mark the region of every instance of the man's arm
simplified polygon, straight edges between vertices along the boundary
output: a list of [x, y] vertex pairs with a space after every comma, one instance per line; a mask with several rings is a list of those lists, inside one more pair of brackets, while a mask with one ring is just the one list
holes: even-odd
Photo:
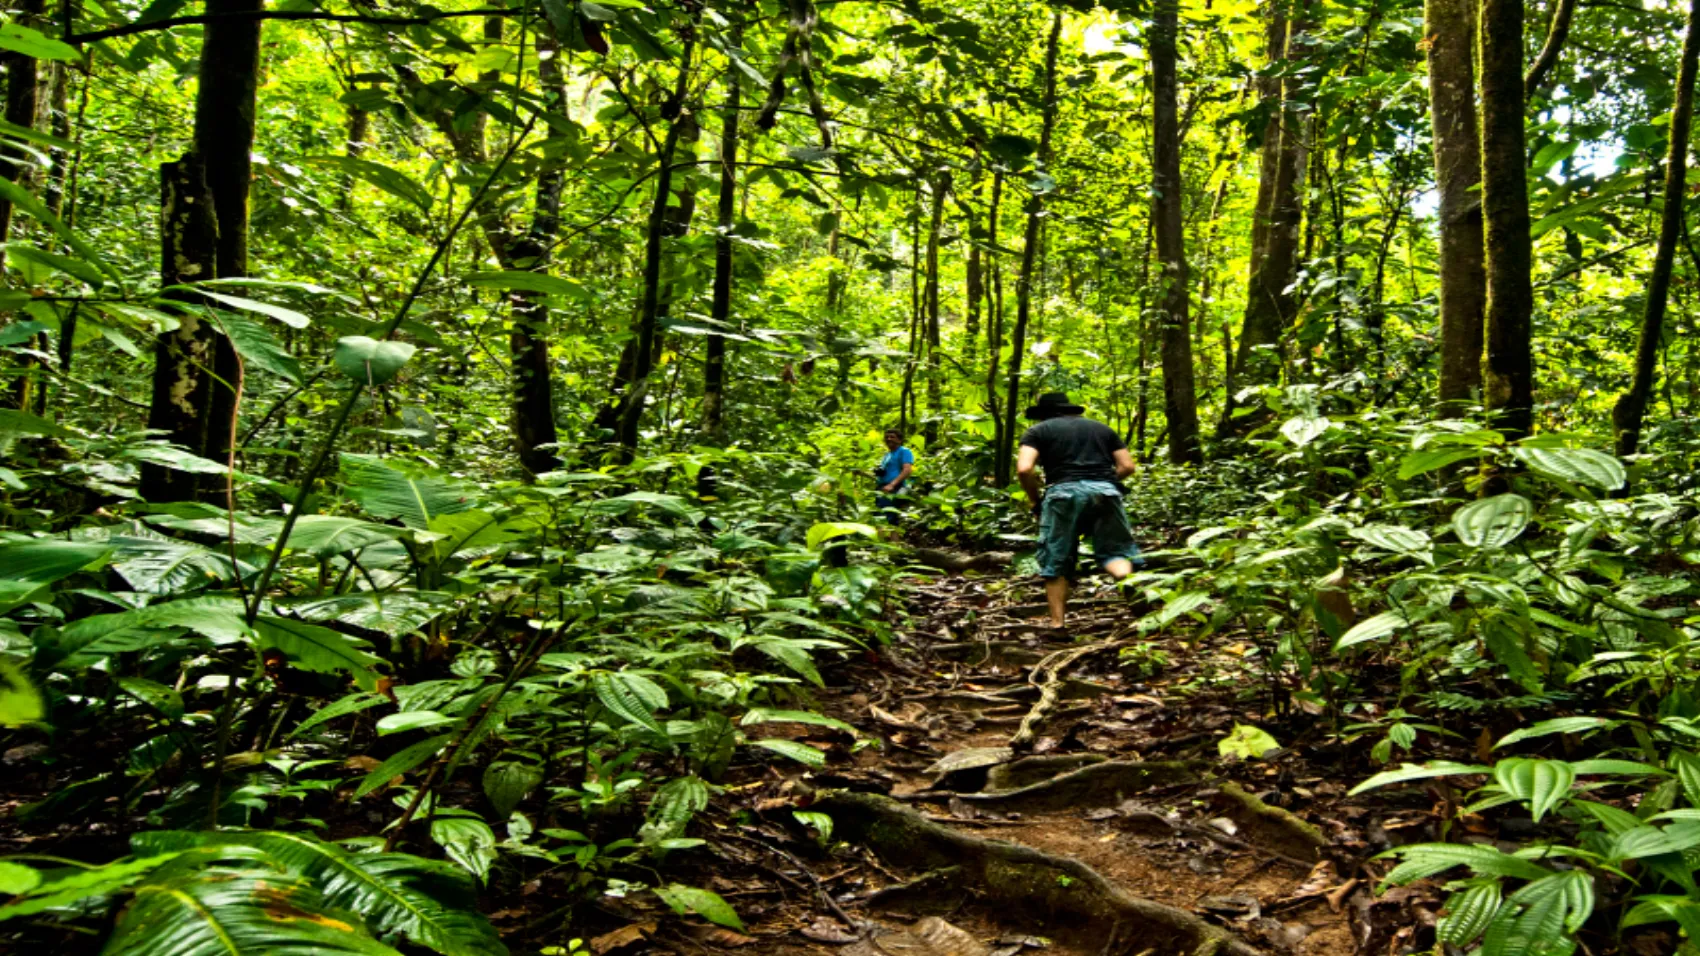
[[1119, 479], [1125, 478], [1133, 474], [1137, 469], [1137, 464], [1126, 447], [1115, 450], [1113, 454], [1116, 476]]
[[891, 482], [881, 488], [881, 491], [889, 493], [905, 483], [909, 479], [913, 472], [913, 464], [909, 462], [903, 462], [899, 475]]
[[1022, 487], [1035, 509], [1039, 507], [1042, 500], [1043, 492], [1037, 470], [1039, 452], [1037, 448], [1027, 445], [1021, 445], [1017, 465], [1017, 476]]

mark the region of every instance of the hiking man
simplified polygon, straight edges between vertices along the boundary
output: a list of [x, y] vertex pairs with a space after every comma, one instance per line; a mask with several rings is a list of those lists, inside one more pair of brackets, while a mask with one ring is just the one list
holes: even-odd
[[900, 492], [913, 472], [915, 458], [913, 452], [903, 445], [903, 434], [895, 427], [884, 432], [884, 442], [887, 452], [874, 471], [878, 493], [876, 504], [883, 509], [894, 509], [896, 504], [894, 496]]
[[[1139, 556], [1123, 506], [1121, 480], [1136, 471], [1135, 461], [1115, 431], [1098, 421], [1083, 417], [1084, 407], [1072, 404], [1065, 393], [1046, 393], [1024, 415], [1036, 423], [1022, 435], [1016, 474], [1041, 521], [1037, 556], [1053, 626], [1063, 627], [1071, 577], [1077, 572], [1079, 539], [1090, 532], [1096, 561], [1117, 581], [1130, 574]], [[1043, 466], [1046, 488], [1042, 486], [1036, 469]]]

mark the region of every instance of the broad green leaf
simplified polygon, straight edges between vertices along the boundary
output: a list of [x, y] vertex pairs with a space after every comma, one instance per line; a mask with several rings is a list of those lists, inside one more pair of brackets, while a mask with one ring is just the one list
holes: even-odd
[[580, 284], [570, 279], [529, 271], [506, 271], [502, 272], [478, 272], [465, 277], [464, 281], [473, 287], [561, 296], [576, 300], [584, 300], [590, 297], [588, 291]]
[[1296, 446], [1303, 447], [1309, 444], [1329, 430], [1333, 423], [1327, 417], [1313, 416], [1299, 416], [1287, 420], [1280, 428], [1280, 433]]
[[1494, 745], [1494, 750], [1520, 741], [1560, 733], [1574, 734], [1599, 729], [1607, 729], [1618, 726], [1620, 722], [1598, 717], [1576, 716], [1572, 717], [1549, 719], [1512, 732], [1502, 738]]
[[79, 542], [45, 538], [41, 539], [17, 540], [0, 543], [0, 609], [12, 606], [24, 600], [40, 589], [66, 577], [106, 556], [112, 549], [105, 543]]
[[1408, 615], [1403, 610], [1395, 609], [1377, 614], [1358, 623], [1341, 635], [1334, 645], [1336, 651], [1361, 644], [1380, 640], [1419, 623], [1425, 614], [1420, 612]]
[[1446, 912], [1437, 925], [1436, 930], [1437, 941], [1460, 947], [1465, 946], [1480, 936], [1499, 909], [1502, 901], [1501, 887], [1497, 882], [1474, 886], [1452, 895], [1446, 902]]
[[416, 351], [415, 346], [404, 342], [376, 340], [365, 336], [346, 336], [337, 341], [333, 359], [338, 369], [353, 381], [372, 386], [382, 385], [392, 381]]
[[65, 438], [75, 437], [77, 433], [68, 428], [26, 412], [14, 409], [0, 409], [0, 441], [18, 435], [35, 435]]
[[40, 872], [23, 864], [4, 861], [0, 861], [0, 896], [19, 896], [32, 890], [40, 884], [42, 879]]
[[290, 549], [309, 553], [321, 559], [368, 547], [398, 538], [404, 533], [401, 529], [351, 517], [324, 515], [306, 515], [299, 519], [292, 530], [288, 545]]
[[1354, 795], [1387, 785], [1417, 780], [1449, 776], [1491, 774], [1493, 769], [1487, 766], [1461, 764], [1448, 761], [1433, 761], [1423, 765], [1403, 764], [1399, 768], [1378, 773], [1353, 788], [1348, 795]]
[[109, 895], [140, 879], [147, 873], [181, 856], [177, 851], [131, 859], [122, 859], [106, 865], [72, 872], [68, 875], [40, 882], [22, 898], [0, 907], [0, 922], [19, 917], [38, 914], [48, 910], [66, 907], [88, 898]]
[[1533, 517], [1533, 507], [1530, 501], [1520, 495], [1509, 493], [1475, 501], [1459, 509], [1453, 516], [1452, 526], [1460, 541], [1473, 548], [1494, 549], [1502, 548], [1521, 534]]
[[345, 489], [369, 515], [380, 518], [398, 518], [411, 529], [426, 530], [435, 516], [471, 510], [477, 504], [469, 487], [443, 478], [401, 471], [389, 466], [376, 456], [342, 453], [341, 458], [341, 476]]
[[356, 800], [387, 784], [393, 779], [415, 769], [427, 761], [436, 757], [453, 738], [454, 734], [444, 734], [409, 746], [389, 757], [364, 777], [352, 796]]
[[257, 570], [245, 563], [233, 565], [228, 555], [200, 545], [159, 536], [137, 535], [113, 535], [109, 540], [113, 548], [112, 565], [135, 590], [159, 594], [177, 593], [218, 584], [240, 575], [246, 576]]
[[830, 844], [834, 826], [833, 818], [827, 813], [816, 811], [793, 811], [793, 817], [805, 826], [812, 827], [816, 832], [820, 843], [824, 847]]
[[116, 677], [116, 683], [126, 693], [152, 708], [160, 714], [172, 720], [180, 720], [186, 712], [184, 700], [178, 691], [157, 682], [134, 676]]
[[511, 817], [520, 802], [544, 780], [542, 770], [533, 764], [512, 760], [494, 762], [487, 767], [482, 777], [483, 790], [497, 812], [497, 818], [504, 819]]
[[291, 730], [287, 737], [294, 738], [325, 722], [365, 710], [387, 702], [387, 698], [377, 693], [358, 691], [343, 697], [329, 705], [316, 711]]
[[856, 733], [855, 728], [843, 721], [808, 711], [774, 710], [763, 708], [753, 708], [746, 712], [740, 722], [740, 726], [751, 726], [763, 723], [778, 722], [791, 722], [833, 728], [852, 734]]
[[1492, 847], [1469, 844], [1449, 844], [1427, 843], [1404, 846], [1389, 852], [1402, 858], [1402, 862], [1386, 875], [1388, 883], [1399, 885], [1436, 875], [1458, 866], [1465, 866], [1478, 875], [1498, 877], [1509, 876], [1532, 881], [1548, 875], [1553, 871], [1527, 860], [1500, 851]]
[[309, 879], [283, 876], [263, 867], [250, 871], [193, 872], [162, 883], [144, 882], [124, 909], [102, 952], [102, 956], [230, 956], [262, 952], [274, 956], [331, 956], [336, 953], [363, 956], [400, 956], [398, 951], [373, 939], [358, 919], [348, 919], [331, 909]]
[[870, 525], [850, 522], [824, 522], [812, 525], [806, 535], [806, 546], [811, 549], [818, 549], [827, 541], [846, 536], [857, 535], [874, 539], [878, 539], [878, 531]]
[[463, 718], [446, 715], [429, 709], [418, 711], [406, 711], [385, 716], [376, 723], [375, 728], [379, 736], [424, 729], [435, 729], [459, 723]]
[[459, 867], [406, 854], [386, 853], [353, 853], [299, 832], [229, 831], [152, 831], [133, 838], [139, 852], [153, 845], [178, 849], [225, 844], [254, 847], [290, 872], [308, 877], [327, 902], [345, 912], [357, 914], [382, 936], [401, 935], [444, 956], [508, 956], [490, 923], [477, 911], [473, 884]]
[[664, 735], [665, 731], [656, 719], [655, 712], [667, 706], [666, 692], [647, 678], [630, 672], [598, 670], [591, 673], [591, 686], [597, 698], [606, 709], [629, 722]]
[[487, 880], [490, 868], [497, 856], [495, 834], [484, 820], [458, 816], [438, 817], [431, 825], [432, 839], [441, 846], [449, 857], [464, 868], [482, 883]]
[[265, 302], [213, 291], [201, 284], [167, 287], [166, 291], [178, 291], [202, 296], [236, 309], [259, 314], [274, 318], [293, 328], [304, 329], [310, 325], [310, 319], [304, 314], [297, 311]]
[[1562, 761], [1527, 758], [1509, 758], [1499, 761], [1494, 768], [1495, 780], [1509, 795], [1528, 804], [1533, 820], [1538, 822], [1549, 812], [1565, 800], [1575, 782], [1575, 772], [1571, 765]]
[[315, 623], [336, 622], [399, 637], [419, 630], [454, 607], [453, 600], [446, 595], [425, 591], [392, 591], [388, 592], [355, 592], [327, 598], [289, 603], [286, 608], [292, 615]]
[[754, 746], [765, 749], [813, 767], [824, 767], [826, 762], [825, 754], [813, 747], [796, 741], [781, 739], [761, 739], [750, 742]]
[[1235, 756], [1247, 760], [1260, 758], [1269, 751], [1279, 749], [1280, 745], [1274, 737], [1258, 727], [1244, 724], [1236, 724], [1232, 732], [1218, 742], [1218, 753], [1223, 756]]
[[379, 675], [374, 668], [383, 661], [365, 649], [371, 645], [364, 640], [317, 625], [279, 617], [262, 615], [254, 623], [260, 648], [273, 648], [288, 656], [291, 664], [303, 670], [319, 673], [340, 673], [351, 677], [361, 690], [371, 691], [376, 688]]
[[1518, 447], [1512, 449], [1512, 454], [1537, 474], [1567, 482], [1609, 491], [1623, 487], [1627, 480], [1625, 469], [1615, 456], [1592, 449]]
[[9, 242], [5, 244], [6, 256], [23, 264], [32, 265], [68, 275], [85, 283], [97, 290], [104, 286], [106, 278], [97, 267], [80, 259], [46, 251], [20, 242]]
[[434, 199], [428, 190], [403, 172], [373, 161], [346, 156], [318, 156], [307, 160], [313, 164], [334, 168], [358, 178], [427, 212], [432, 208]]
[[0, 48], [38, 59], [76, 62], [81, 60], [81, 54], [76, 48], [59, 40], [46, 36], [40, 32], [13, 22], [0, 25]]
[[[0, 655], [0, 727], [16, 728], [42, 721], [46, 716], [46, 709], [42, 697], [24, 673], [6, 657]], [[20, 894], [23, 890], [11, 891]]]
[[1432, 544], [1431, 538], [1423, 531], [1396, 525], [1373, 524], [1349, 529], [1347, 533], [1354, 538], [1386, 551], [1404, 554], [1420, 554], [1429, 550]]
[[734, 909], [715, 892], [674, 883], [667, 886], [655, 888], [654, 892], [680, 915], [694, 913], [716, 924], [741, 932], [745, 929]]
[[1663, 828], [1643, 826], [1618, 834], [1613, 841], [1609, 856], [1614, 860], [1632, 860], [1672, 853], [1679, 853], [1700, 845], [1700, 822], [1678, 822]]
[[645, 845], [654, 845], [683, 836], [689, 821], [709, 803], [709, 789], [705, 782], [694, 776], [684, 776], [669, 782], [658, 789], [650, 804], [649, 818], [640, 830], [640, 835]]
[[214, 320], [228, 338], [232, 346], [242, 357], [248, 367], [255, 368], [277, 375], [290, 383], [298, 385], [302, 383], [302, 374], [299, 361], [261, 324], [246, 317], [230, 313], [215, 313]]
[[1484, 453], [1481, 448], [1436, 448], [1411, 452], [1401, 462], [1397, 476], [1402, 480], [1408, 480], [1423, 474], [1446, 467], [1455, 463], [1479, 457]]
[[[0, 178], [0, 198], [10, 202], [17, 209], [27, 213], [47, 228], [58, 238], [65, 243], [84, 261], [96, 264], [107, 275], [116, 277], [117, 273], [104, 259], [95, 248], [76, 235], [29, 190], [8, 179]], [[4, 34], [6, 26], [0, 26], [0, 35]]]

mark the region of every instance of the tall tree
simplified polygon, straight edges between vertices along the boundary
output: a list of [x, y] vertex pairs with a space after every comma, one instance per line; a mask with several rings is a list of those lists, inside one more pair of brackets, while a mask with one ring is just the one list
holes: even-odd
[[1636, 455], [1646, 409], [1651, 397], [1678, 242], [1684, 227], [1688, 146], [1692, 123], [1697, 68], [1700, 64], [1700, 0], [1691, 0], [1679, 69], [1675, 103], [1671, 116], [1660, 229], [1657, 247], [1647, 288], [1644, 311], [1631, 386], [1613, 407], [1613, 420], [1618, 455]]
[[1185, 257], [1177, 71], [1178, 0], [1157, 0], [1153, 10], [1150, 50], [1153, 80], [1153, 121], [1152, 144], [1154, 230], [1159, 261], [1162, 268], [1163, 295], [1160, 303], [1161, 351], [1170, 461], [1177, 464], [1201, 462], [1202, 458], [1199, 440], [1189, 313], [1189, 268]]
[[[260, 42], [264, 0], [207, 0], [206, 11], [211, 18], [204, 28], [195, 110], [193, 147], [201, 162], [212, 201], [218, 227], [216, 276], [223, 279], [249, 275], [249, 199], [255, 131]], [[227, 337], [219, 336], [214, 340], [213, 379], [204, 456], [225, 463], [234, 447], [242, 374], [241, 361]], [[224, 486], [222, 481], [203, 481], [203, 494]]]
[[[737, 68], [731, 67], [726, 74], [726, 105], [723, 113], [718, 158], [720, 178], [716, 209], [715, 260], [710, 309], [711, 329], [705, 344], [704, 380], [701, 410], [703, 433], [712, 444], [723, 440], [726, 378], [726, 338], [723, 332], [730, 330], [734, 261], [733, 229], [735, 224], [737, 193], [737, 162], [742, 91]], [[729, 37], [729, 46], [738, 47], [742, 34], [742, 23], [735, 23]], [[837, 282], [838, 272], [836, 268], [829, 277], [829, 283]]]
[[932, 201], [926, 251], [926, 274], [924, 296], [927, 358], [927, 402], [928, 416], [923, 431], [929, 448], [935, 447], [939, 439], [940, 419], [943, 414], [943, 371], [941, 357], [940, 274], [940, 242], [945, 202], [951, 186], [951, 176], [947, 170], [936, 175], [931, 184]]
[[1481, 387], [1483, 324], [1486, 297], [1482, 209], [1480, 191], [1482, 163], [1477, 120], [1474, 60], [1476, 0], [1428, 0], [1425, 11], [1425, 32], [1429, 40], [1428, 64], [1436, 182], [1438, 195], [1440, 343], [1439, 400], [1454, 407], [1469, 400]]
[[1512, 438], [1527, 436], [1533, 425], [1532, 250], [1525, 161], [1523, 59], [1523, 0], [1483, 0], [1478, 31], [1482, 117], [1482, 203], [1485, 225], [1487, 299], [1485, 313], [1486, 362], [1484, 370], [1486, 404], [1499, 428]]
[[[0, 56], [0, 64], [5, 65], [6, 77], [4, 119], [18, 127], [35, 128], [38, 109], [39, 72], [37, 60], [30, 53], [9, 51]], [[38, 384], [37, 375], [31, 368], [39, 364], [35, 357], [23, 356], [23, 368], [13, 383], [5, 403], [22, 411], [31, 408]], [[0, 176], [27, 188], [32, 178], [32, 168], [26, 162], [0, 156]], [[29, 25], [38, 21], [44, 9], [44, 0], [21, 0], [14, 15], [18, 23]], [[10, 201], [0, 197], [0, 244], [9, 241], [14, 210]]]
[[[1249, 287], [1238, 347], [1219, 431], [1226, 436], [1241, 434], [1256, 416], [1236, 416], [1234, 394], [1243, 386], [1273, 383], [1280, 379], [1283, 362], [1283, 337], [1297, 310], [1297, 301], [1290, 289], [1296, 279], [1303, 213], [1303, 178], [1308, 150], [1306, 136], [1309, 125], [1296, 107], [1299, 79], [1287, 69], [1288, 76], [1270, 75], [1259, 78], [1263, 102], [1268, 113], [1263, 136], [1257, 206], [1254, 214]], [[1288, 19], [1284, 0], [1270, 0], [1266, 38], [1269, 65], [1272, 73], [1300, 52], [1302, 25]]]
[[[999, 487], [1009, 485], [1013, 471], [1012, 447], [1021, 395], [1020, 376], [1032, 306], [1033, 290], [1045, 208], [1044, 193], [1036, 192], [1029, 197], [1020, 271], [1016, 286], [1017, 312], [1011, 335], [1011, 352], [1003, 419], [1005, 427], [1000, 446], [996, 449], [995, 480]], [[1053, 17], [1045, 49], [1042, 99], [1041, 134], [1036, 155], [1036, 163], [1042, 171], [1049, 161], [1057, 110], [1057, 65], [1063, 14], [1056, 12]]]

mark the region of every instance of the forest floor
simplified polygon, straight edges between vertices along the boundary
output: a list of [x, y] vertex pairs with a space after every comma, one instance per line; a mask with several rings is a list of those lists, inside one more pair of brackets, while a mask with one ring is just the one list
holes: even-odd
[[[1272, 721], [1269, 695], [1246, 658], [1257, 651], [1229, 634], [1197, 643], [1135, 636], [1136, 606], [1082, 592], [1064, 633], [1049, 628], [1031, 578], [946, 576], [909, 586], [908, 624], [891, 647], [827, 672], [819, 709], [857, 728], [855, 737], [819, 726], [763, 725], [827, 751], [828, 768], [805, 773], [747, 770], [710, 809], [706, 831], [715, 859], [695, 875], [739, 909], [747, 933], [681, 923], [652, 901], [605, 899], [597, 908], [609, 927], [586, 942], [597, 956], [626, 950], [868, 956], [1103, 956], [1212, 951], [1113, 898], [1153, 901], [1236, 939], [1255, 952], [1303, 955], [1404, 952], [1428, 942], [1443, 896], [1431, 882], [1375, 894], [1378, 864], [1364, 863], [1389, 845], [1434, 838], [1439, 808], [1417, 791], [1384, 790], [1353, 799], [1346, 791], [1375, 770], [1362, 747], [1344, 747], [1319, 721], [1300, 712]], [[1218, 746], [1240, 723], [1294, 736], [1258, 760], [1221, 756]], [[816, 794], [831, 790], [887, 795], [873, 824], [855, 822], [863, 807]], [[1024, 747], [1009, 746], [1049, 680], [1058, 692]], [[829, 852], [803, 824], [811, 808], [831, 810], [839, 831]], [[907, 811], [935, 825], [924, 840], [916, 834]]]

